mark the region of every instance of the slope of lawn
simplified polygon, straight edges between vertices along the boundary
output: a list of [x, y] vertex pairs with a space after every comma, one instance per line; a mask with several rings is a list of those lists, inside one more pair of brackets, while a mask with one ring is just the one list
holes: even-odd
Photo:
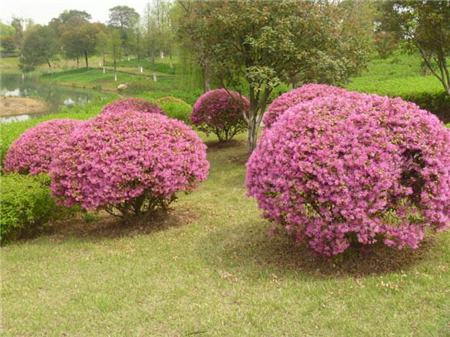
[[344, 256], [329, 260], [316, 257], [303, 247], [293, 245], [290, 239], [282, 235], [268, 236], [269, 223], [262, 219], [254, 201], [246, 197], [243, 185], [246, 155], [245, 136], [240, 134], [238, 141], [226, 147], [218, 147], [212, 139], [208, 139], [208, 157], [211, 164], [209, 179], [190, 195], [182, 195], [166, 218], [160, 217], [149, 223], [126, 227], [101, 214], [87, 216], [54, 224], [41, 236], [8, 245], [2, 249], [2, 300], [4, 336], [259, 336], [444, 336], [449, 332], [450, 232], [427, 240], [419, 251], [394, 251], [378, 247], [359, 253], [352, 251]]
[[374, 59], [370, 61], [366, 69], [360, 76], [352, 78], [347, 86], [348, 89], [353, 90], [391, 96], [398, 96], [411, 95], [421, 93], [438, 93], [444, 91], [443, 87], [437, 78], [429, 74], [425, 75], [421, 66], [421, 58], [417, 55], [396, 54], [386, 59]]

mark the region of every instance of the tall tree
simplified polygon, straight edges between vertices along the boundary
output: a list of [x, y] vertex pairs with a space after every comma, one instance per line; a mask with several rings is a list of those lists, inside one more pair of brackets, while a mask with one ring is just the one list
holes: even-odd
[[139, 15], [133, 8], [126, 6], [116, 6], [110, 9], [109, 22], [108, 22], [110, 26], [116, 28], [120, 31], [122, 43], [122, 48], [128, 53], [133, 51], [134, 40], [135, 35], [136, 27], [139, 21]]
[[56, 37], [53, 30], [47, 26], [35, 25], [26, 31], [24, 38], [22, 50], [22, 54], [19, 60], [19, 66], [22, 71], [27, 72], [34, 70], [39, 65], [46, 63], [51, 67], [51, 59], [54, 57], [58, 50], [58, 46], [56, 42]]
[[64, 29], [62, 37], [63, 46], [66, 56], [75, 58], [84, 57], [85, 59], [85, 65], [87, 69], [89, 66], [88, 58], [96, 51], [97, 35], [99, 32], [99, 26], [96, 24], [88, 23], [84, 23], [78, 26], [72, 26]]
[[419, 52], [425, 64], [433, 75], [441, 82], [446, 92], [450, 95], [450, 78], [447, 59], [450, 55], [450, 0], [388, 0], [381, 3], [382, 9], [381, 26], [383, 30], [397, 34], [398, 37], [406, 42], [413, 48]]
[[223, 88], [245, 88], [250, 101], [250, 109], [244, 117], [248, 125], [248, 144], [250, 153], [256, 146], [258, 128], [272, 92], [281, 82], [289, 82], [296, 77], [296, 84], [311, 82], [331, 83], [335, 84], [345, 82], [350, 75], [361, 68], [365, 61], [365, 45], [352, 46], [351, 40], [360, 33], [356, 25], [354, 29], [348, 29], [343, 23], [345, 11], [336, 2], [314, 2], [293, 0], [277, 1], [253, 0], [235, 0], [215, 2], [207, 2], [180, 0], [180, 5], [185, 9], [185, 16], [180, 16], [179, 33], [182, 40], [188, 40], [192, 46], [196, 46], [195, 51], [198, 56], [198, 62], [204, 62]]

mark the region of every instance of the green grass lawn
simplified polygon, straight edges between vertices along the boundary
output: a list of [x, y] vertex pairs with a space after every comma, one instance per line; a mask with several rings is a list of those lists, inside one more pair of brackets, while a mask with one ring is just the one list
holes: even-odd
[[180, 196], [167, 218], [159, 218], [150, 223], [126, 227], [104, 215], [63, 221], [51, 225], [47, 233], [35, 238], [8, 245], [2, 249], [2, 300], [4, 336], [394, 336], [445, 336], [449, 334], [450, 232], [430, 239], [417, 251], [398, 251], [377, 247], [362, 253], [351, 251], [343, 256], [329, 260], [316, 257], [303, 247], [296, 246], [285, 236], [268, 237], [269, 223], [261, 218], [255, 202], [246, 196], [243, 185], [246, 155], [245, 137], [241, 134], [238, 141], [222, 149], [208, 138], [208, 158], [211, 164], [210, 178], [191, 194]]
[[421, 58], [417, 55], [407, 55], [401, 54], [392, 56], [386, 59], [375, 59], [369, 62], [367, 69], [359, 76], [351, 78], [350, 82], [346, 87], [351, 90], [373, 93], [391, 96], [399, 96], [416, 94], [421, 93], [435, 93], [444, 91], [443, 87], [437, 78], [431, 75], [423, 75], [421, 67]]
[[[303, 246], [297, 246], [285, 235], [268, 236], [270, 224], [262, 218], [254, 200], [246, 197], [244, 186], [245, 162], [247, 158], [244, 133], [228, 146], [219, 147], [212, 137], [202, 136], [208, 144], [208, 156], [211, 166], [209, 178], [193, 193], [180, 196], [166, 218], [161, 216], [148, 223], [124, 226], [104, 214], [91, 214], [50, 224], [47, 230], [36, 237], [9, 244], [1, 248], [2, 288], [2, 331], [4, 336], [259, 336], [393, 336], [450, 336], [450, 232], [428, 238], [417, 251], [399, 251], [377, 246], [361, 252], [351, 250], [333, 259], [318, 258]], [[104, 102], [95, 102], [82, 107], [28, 121], [0, 125], [1, 156], [13, 140], [28, 128], [43, 120], [54, 118], [87, 119], [97, 114]], [[386, 73], [388, 61], [372, 62], [367, 73], [351, 82], [360, 81], [359, 88], [396, 80], [409, 84], [411, 76], [426, 80], [403, 63], [392, 68], [393, 74]], [[98, 69], [80, 69], [52, 75], [54, 80], [63, 83], [79, 83], [87, 87], [99, 84], [106, 87], [112, 81]], [[159, 81], [156, 88], [136, 94], [146, 98], [171, 95], [183, 98], [190, 103], [197, 93], [182, 88], [178, 81], [170, 82], [173, 77], [167, 76], [168, 82]], [[134, 61], [124, 61], [123, 67], [135, 67]], [[123, 74], [133, 80], [137, 75]]]

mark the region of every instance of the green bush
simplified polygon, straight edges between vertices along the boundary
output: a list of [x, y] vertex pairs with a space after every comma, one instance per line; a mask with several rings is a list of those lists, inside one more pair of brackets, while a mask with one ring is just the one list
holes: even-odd
[[431, 112], [437, 116], [445, 123], [450, 122], [450, 95], [444, 92], [438, 93], [430, 93], [424, 92], [424, 93], [405, 95], [402, 96], [403, 99], [413, 102], [420, 106], [422, 108]]
[[189, 117], [192, 111], [192, 106], [180, 99], [175, 97], [169, 96], [168, 96], [157, 99], [155, 102], [169, 117], [177, 119], [183, 121], [187, 123], [189, 122]]
[[58, 208], [51, 196], [49, 186], [50, 179], [45, 175], [30, 176], [13, 174], [0, 176], [0, 208], [1, 212], [0, 219], [0, 237], [2, 243], [18, 237], [22, 234], [36, 231], [46, 223], [55, 215]]

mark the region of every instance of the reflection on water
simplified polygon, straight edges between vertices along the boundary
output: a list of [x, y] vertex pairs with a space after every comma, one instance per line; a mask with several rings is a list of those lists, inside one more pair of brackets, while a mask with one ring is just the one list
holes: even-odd
[[[77, 105], [85, 104], [95, 97], [101, 96], [101, 93], [74, 88], [58, 86], [41, 81], [34, 77], [25, 77], [23, 80], [21, 74], [2, 74], [0, 78], [0, 96], [29, 97], [37, 97], [45, 101], [48, 106], [48, 110], [45, 114], [57, 112], [61, 106], [65, 106], [69, 107]], [[1, 117], [0, 122], [9, 122], [13, 121], [24, 120], [43, 115], [43, 114], [32, 114], [28, 115], [22, 115], [6, 117]]]

